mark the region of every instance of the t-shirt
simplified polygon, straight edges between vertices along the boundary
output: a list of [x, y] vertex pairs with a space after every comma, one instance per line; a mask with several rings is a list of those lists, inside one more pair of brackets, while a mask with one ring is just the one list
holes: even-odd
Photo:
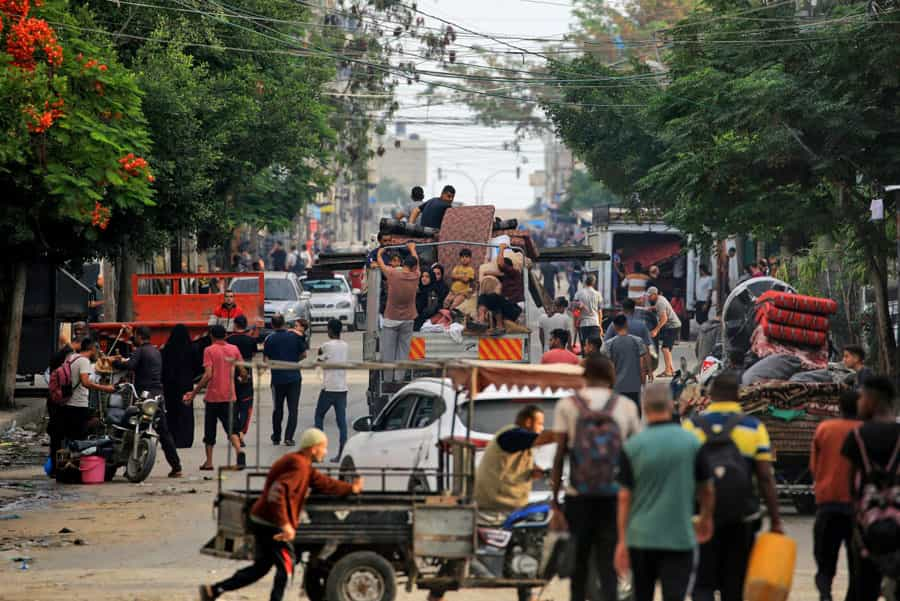
[[524, 284], [522, 271], [518, 269], [513, 265], [509, 265], [504, 262], [499, 268], [502, 273], [500, 280], [502, 287], [502, 293], [511, 303], [517, 303], [524, 302]]
[[664, 329], [672, 329], [681, 328], [681, 321], [672, 307], [670, 302], [663, 296], [659, 295], [656, 301], [655, 307], [660, 320], [661, 321], [664, 314], [669, 318], [663, 328]]
[[569, 364], [578, 365], [580, 364], [580, 360], [578, 356], [566, 349], [551, 349], [544, 353], [541, 359], [541, 364]]
[[286, 262], [287, 254], [283, 249], [280, 248], [272, 253], [272, 263], [274, 271], [284, 271]]
[[[893, 422], [885, 422], [867, 421], [860, 426], [859, 432], [865, 446], [866, 453], [871, 464], [886, 467], [889, 461], [900, 436], [900, 424]], [[856, 436], [850, 433], [844, 442], [841, 451], [842, 455], [848, 459], [853, 467], [858, 470], [863, 470], [863, 462]], [[858, 491], [850, 491], [853, 497], [858, 499]]]
[[631, 273], [626, 276], [622, 283], [622, 285], [628, 288], [628, 298], [636, 301], [640, 300], [644, 297], [647, 287], [647, 283], [649, 280], [649, 275], [638, 273]]
[[[757, 461], [774, 462], [774, 456], [768, 431], [763, 423], [755, 417], [746, 415], [742, 420], [732, 431], [731, 436], [743, 456], [750, 461]], [[720, 431], [726, 422], [736, 413], [742, 413], [741, 405], [736, 402], [714, 402], [709, 404], [706, 411], [702, 413], [702, 417], [712, 424], [713, 431]], [[694, 432], [701, 442], [706, 442], [705, 432], [690, 418], [686, 418], [682, 425], [686, 430]]]
[[[265, 339], [263, 351], [265, 357], [271, 360], [298, 363], [306, 352], [308, 348], [306, 337], [287, 330], [276, 330]], [[271, 373], [271, 384], [287, 384], [301, 381], [301, 372], [296, 369], [273, 369]]]
[[849, 504], [851, 500], [849, 487], [852, 468], [849, 462], [841, 453], [843, 445], [850, 433], [862, 423], [858, 420], [846, 419], [830, 419], [820, 423], [817, 428], [813, 440], [810, 458], [810, 467], [815, 485], [816, 504], [820, 505], [836, 503]]
[[414, 321], [417, 316], [415, 301], [418, 289], [419, 273], [418, 269], [411, 271], [403, 269], [390, 269], [386, 275], [387, 283], [387, 301], [384, 313], [384, 319], [399, 321]]
[[[452, 274], [453, 282], [451, 286], [451, 292], [454, 294], [466, 294], [471, 291], [473, 282], [475, 277], [475, 270], [471, 265], [467, 266], [459, 264], [454, 267]], [[457, 280], [454, 278], [463, 278], [463, 280]]]
[[647, 354], [648, 350], [646, 345], [637, 336], [630, 335], [617, 336], [607, 342], [602, 352], [608, 355], [615, 365], [616, 382], [614, 388], [615, 392], [624, 393], [640, 392], [643, 382], [641, 364], [641, 357]]
[[601, 309], [603, 298], [600, 292], [593, 288], [585, 286], [576, 293], [574, 300], [581, 303], [583, 308], [579, 322], [579, 327], [598, 327], [600, 324], [597, 313]]
[[246, 361], [251, 361], [257, 351], [257, 339], [246, 334], [238, 333], [230, 336], [226, 339], [228, 343], [236, 346], [239, 350], [243, 359]]
[[204, 368], [212, 368], [212, 376], [207, 386], [205, 397], [207, 403], [229, 402], [236, 400], [236, 393], [234, 381], [234, 372], [235, 368], [233, 361], [242, 359], [239, 349], [235, 345], [224, 342], [214, 342], [204, 350], [203, 361]]
[[[575, 401], [570, 397], [566, 397], [559, 400], [555, 406], [552, 431], [567, 435], [569, 444], [575, 439], [578, 421], [580, 414]], [[613, 410], [612, 416], [619, 428], [623, 441], [627, 439], [641, 431], [641, 423], [635, 403], [625, 397], [619, 397]], [[588, 403], [589, 408], [595, 411], [600, 411], [605, 408], [613, 391], [605, 388], [584, 388], [579, 392]], [[572, 486], [567, 486], [565, 495], [576, 495], [577, 491]]]
[[445, 201], [439, 197], [435, 197], [422, 204], [419, 222], [423, 227], [440, 228], [445, 214], [452, 204]]
[[628, 548], [676, 551], [688, 551], [694, 549], [696, 544], [693, 522], [697, 484], [711, 482], [712, 476], [709, 464], [698, 440], [672, 422], [657, 422], [624, 443], [618, 478], [620, 485], [631, 492], [631, 502], [626, 532], [626, 544]]
[[[349, 357], [349, 346], [347, 342], [339, 339], [332, 339], [321, 345], [319, 351], [318, 360], [323, 362], [342, 363], [347, 361]], [[348, 391], [346, 370], [342, 369], [325, 369], [323, 379], [323, 390], [331, 392], [344, 392]]]
[[546, 352], [550, 350], [550, 336], [553, 330], [562, 329], [570, 333], [570, 341], [574, 338], [572, 337], [573, 329], [573, 321], [571, 317], [563, 313], [557, 313], [550, 315], [542, 314], [539, 320], [539, 327], [543, 332], [544, 340], [543, 351]]
[[89, 359], [79, 354], [77, 360], [70, 356], [67, 360], [72, 361], [71, 366], [71, 380], [73, 388], [72, 395], [66, 405], [75, 407], [89, 408], [89, 389], [82, 385], [80, 377], [82, 373], [88, 374], [89, 376], [93, 374], [93, 367]]
[[[649, 347], [654, 345], [649, 330], [645, 322], [634, 314], [626, 315], [628, 323], [628, 334], [638, 337], [643, 343]], [[615, 328], [611, 322], [607, 329], [605, 337], [607, 341], [613, 339], [616, 335]]]
[[697, 281], [695, 292], [696, 292], [696, 302], [709, 302], [713, 288], [713, 279], [711, 275], [709, 276], [701, 276]]

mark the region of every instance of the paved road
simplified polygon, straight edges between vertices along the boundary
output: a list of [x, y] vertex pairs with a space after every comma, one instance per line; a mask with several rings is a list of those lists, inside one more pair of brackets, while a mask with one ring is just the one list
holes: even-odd
[[[207, 474], [196, 471], [202, 460], [200, 419], [194, 448], [182, 452], [186, 477], [176, 481], [165, 478], [168, 468], [161, 456], [152, 477], [141, 486], [120, 481], [97, 487], [61, 487], [39, 476], [39, 466], [0, 473], [0, 488], [14, 486], [29, 493], [16, 507], [0, 513], [14, 512], [21, 518], [0, 522], [0, 599], [7, 601], [185, 601], [195, 598], [196, 583], [220, 579], [238, 567], [237, 563], [199, 555], [199, 550], [215, 532], [212, 505], [218, 482]], [[792, 600], [814, 600], [811, 519], [788, 514], [787, 527], [800, 546]], [[266, 466], [288, 449], [274, 446], [268, 441], [272, 399], [266, 390], [256, 417], [262, 419], [260, 462]], [[311, 425], [321, 376], [311, 373], [304, 375], [300, 428]], [[351, 418], [365, 414], [367, 376], [362, 372], [350, 373], [351, 389], [349, 407]], [[470, 591], [448, 594], [448, 600], [499, 601], [516, 599], [514, 591]], [[261, 601], [268, 598], [269, 580], [225, 598], [234, 600]], [[565, 583], [552, 582], [541, 599], [563, 600], [569, 598]], [[240, 487], [245, 483], [241, 474], [227, 473], [221, 483], [225, 487]], [[337, 449], [337, 432], [331, 415], [326, 423], [334, 455]], [[349, 335], [353, 358], [360, 358], [361, 335]], [[425, 600], [423, 592], [400, 593], [399, 601]], [[226, 446], [221, 440], [216, 450], [216, 464], [225, 463]], [[22, 556], [32, 557], [29, 570], [21, 570], [13, 559]], [[835, 587], [839, 592], [845, 584], [843, 568]], [[253, 464], [258, 457], [251, 442], [248, 459]], [[87, 544], [74, 546], [75, 538]], [[255, 419], [251, 441], [257, 430]], [[65, 527], [74, 532], [60, 534]]]

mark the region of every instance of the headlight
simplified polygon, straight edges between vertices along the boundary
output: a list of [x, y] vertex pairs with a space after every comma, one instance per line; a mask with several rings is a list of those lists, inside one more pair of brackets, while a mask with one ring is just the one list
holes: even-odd
[[295, 321], [298, 317], [298, 313], [296, 309], [292, 307], [287, 310], [284, 315], [286, 321]]
[[141, 409], [145, 416], [152, 417], [156, 413], [158, 409], [158, 405], [156, 401], [146, 401], [142, 404]]
[[336, 307], [339, 309], [347, 309], [351, 307], [351, 302], [349, 301], [342, 301], [338, 303], [337, 303]]

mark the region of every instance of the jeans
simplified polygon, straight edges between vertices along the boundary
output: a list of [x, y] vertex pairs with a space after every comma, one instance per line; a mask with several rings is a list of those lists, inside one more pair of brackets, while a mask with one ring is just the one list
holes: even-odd
[[[409, 353], [413, 331], [414, 321], [402, 321], [400, 325], [391, 327], [385, 326], [382, 330], [380, 344], [381, 342], [381, 360], [384, 362], [407, 361], [409, 357]], [[403, 370], [384, 370], [384, 381], [389, 382], [403, 379]]]
[[592, 338], [601, 336], [601, 330], [599, 326], [583, 326], [579, 328], [581, 340], [582, 355], [584, 355], [584, 347], [587, 342]]
[[852, 588], [854, 572], [851, 547], [854, 520], [851, 507], [847, 506], [845, 511], [820, 507], [817, 512], [814, 527], [814, 555], [817, 567], [815, 582], [821, 599], [831, 598], [833, 580], [835, 576], [840, 548], [844, 545], [847, 555], [850, 588], [845, 596], [846, 601], [855, 601], [850, 594]]
[[293, 441], [298, 421], [298, 413], [301, 390], [301, 381], [273, 384], [272, 389], [274, 409], [272, 418], [273, 430], [271, 440], [277, 444], [282, 440], [282, 421], [284, 413], [284, 405], [287, 404], [288, 418], [283, 432], [285, 441]]
[[682, 551], [628, 548], [633, 578], [634, 601], [653, 601], [656, 583], [660, 581], [662, 592], [662, 601], [682, 601], [690, 594], [696, 567], [695, 550]]
[[719, 590], [721, 601], [742, 601], [746, 571], [755, 536], [756, 525], [752, 523], [740, 522], [735, 524], [716, 525], [713, 538], [708, 542], [700, 546], [700, 559], [698, 568], [697, 581], [693, 596], [693, 601], [713, 601], [715, 591]]
[[617, 578], [613, 563], [617, 537], [617, 497], [597, 497], [567, 496], [564, 511], [575, 546], [574, 570], [570, 581], [571, 601], [583, 601], [588, 598], [588, 591], [593, 588], [593, 582], [589, 583], [590, 565], [592, 554], [597, 563], [597, 571], [601, 584], [604, 601], [617, 601]]
[[346, 413], [347, 407], [347, 391], [331, 391], [321, 390], [315, 410], [315, 427], [321, 430], [323, 430], [324, 418], [330, 408], [334, 408], [335, 416], [339, 432], [339, 445], [338, 458], [340, 458], [348, 436], [347, 417]]
[[289, 577], [293, 577], [293, 572], [295, 560], [292, 543], [276, 541], [272, 538], [279, 533], [279, 529], [250, 522], [254, 537], [254, 563], [238, 571], [231, 577], [212, 586], [215, 595], [219, 595], [224, 592], [237, 590], [253, 584], [264, 577], [274, 565], [276, 572], [270, 596], [270, 601], [282, 601]]

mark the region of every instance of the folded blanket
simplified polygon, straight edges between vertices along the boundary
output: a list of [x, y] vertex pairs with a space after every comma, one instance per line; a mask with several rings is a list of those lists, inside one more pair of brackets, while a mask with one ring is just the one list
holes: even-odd
[[770, 302], [758, 305], [756, 316], [757, 324], [766, 318], [767, 322], [796, 327], [825, 332], [829, 331], [830, 325], [828, 318], [821, 315], [805, 313], [781, 308]]

